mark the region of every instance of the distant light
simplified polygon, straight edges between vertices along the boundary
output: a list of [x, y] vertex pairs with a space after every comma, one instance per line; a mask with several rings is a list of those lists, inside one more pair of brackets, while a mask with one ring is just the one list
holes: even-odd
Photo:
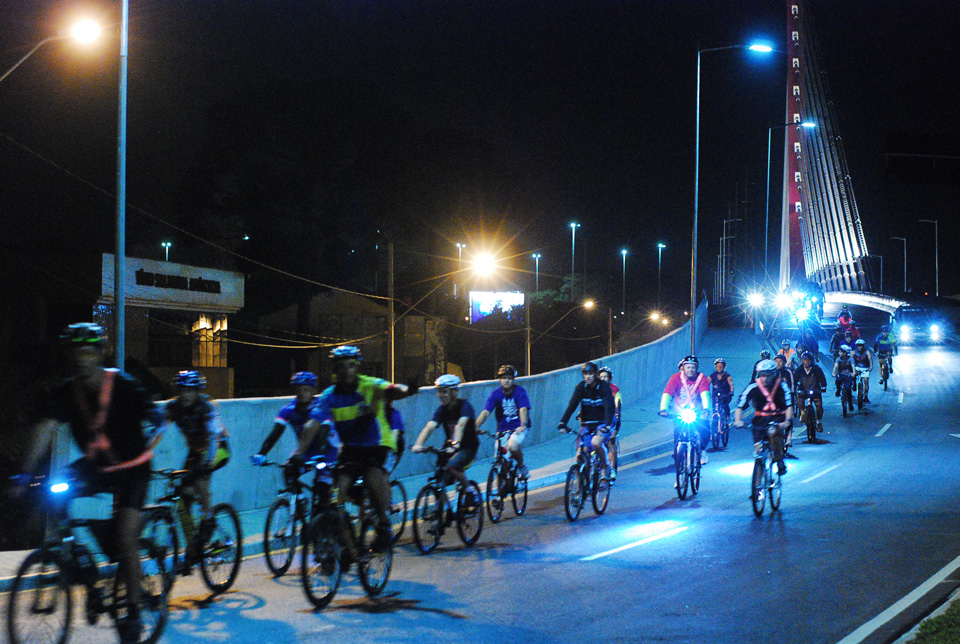
[[580, 227], [580, 225], [579, 223], [571, 222], [570, 225], [571, 229], [576, 229], [574, 228]]
[[625, 257], [628, 253], [629, 252], [625, 249], [621, 249], [621, 255]]
[[477, 274], [483, 277], [491, 276], [497, 270], [497, 260], [492, 254], [486, 253], [481, 253], [474, 257], [474, 263], [473, 261], [474, 270]]
[[583, 307], [587, 309], [591, 309], [596, 305], [595, 301], [591, 300], [587, 300], [583, 302]]
[[82, 44], [90, 44], [94, 42], [99, 38], [101, 31], [100, 25], [96, 22], [90, 19], [84, 19], [74, 24], [70, 31], [71, 37]]
[[250, 240], [250, 239], [249, 235], [244, 235], [243, 238], [244, 241]]
[[930, 331], [933, 333], [939, 333], [940, 329], [938, 325], [934, 324], [930, 326]]
[[658, 243], [657, 246], [659, 249], [663, 249], [666, 248], [666, 245], [662, 243]]
[[753, 44], [748, 47], [748, 49], [755, 52], [764, 53], [769, 53], [773, 51], [772, 47], [768, 45], [761, 44]]
[[804, 128], [811, 129], [816, 128], [817, 124], [814, 122], [809, 121], [805, 121], [805, 122], [800, 123], [800, 126]]
[[661, 321], [664, 326], [668, 325], [669, 323], [669, 319], [665, 317], [661, 319]]
[[809, 309], [805, 308], [799, 308], [796, 312], [796, 317], [798, 321], [802, 321], [807, 319], [810, 313]]
[[757, 292], [752, 292], [747, 295], [747, 303], [754, 307], [761, 307], [764, 303], [764, 297], [761, 293]]
[[531, 255], [532, 258], [537, 259], [541, 258], [541, 254], [537, 253], [535, 253]]
[[789, 308], [792, 304], [790, 297], [786, 293], [782, 293], [777, 295], [775, 299], [775, 303], [778, 308], [783, 309]]
[[655, 312], [651, 314], [650, 319], [654, 321], [658, 320], [660, 318], [660, 314], [657, 312]]

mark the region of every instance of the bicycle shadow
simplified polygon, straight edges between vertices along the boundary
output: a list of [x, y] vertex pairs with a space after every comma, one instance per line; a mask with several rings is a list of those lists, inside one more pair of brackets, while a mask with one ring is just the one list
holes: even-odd
[[171, 598], [166, 628], [162, 638], [167, 642], [223, 641], [225, 632], [231, 633], [230, 642], [255, 642], [296, 641], [296, 630], [284, 621], [249, 617], [244, 617], [267, 606], [267, 602], [263, 597], [241, 590], [232, 590], [220, 595], [183, 595]]

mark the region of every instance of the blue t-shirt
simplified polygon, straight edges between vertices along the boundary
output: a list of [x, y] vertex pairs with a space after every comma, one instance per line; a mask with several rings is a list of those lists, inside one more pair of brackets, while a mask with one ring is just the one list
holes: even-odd
[[521, 426], [519, 409], [524, 407], [530, 410], [530, 403], [526, 391], [521, 387], [515, 385], [509, 396], [504, 393], [502, 386], [495, 389], [488, 398], [484, 407], [485, 411], [494, 413], [497, 420], [498, 431], [514, 430]]
[[344, 445], [355, 447], [383, 446], [392, 450], [396, 450], [396, 440], [385, 411], [386, 404], [385, 392], [394, 385], [384, 380], [359, 374], [356, 387], [329, 386], [319, 397], [317, 406], [311, 416], [319, 422], [333, 425]]
[[479, 440], [476, 433], [475, 418], [475, 412], [470, 402], [464, 399], [459, 399], [450, 407], [442, 405], [438, 407], [433, 416], [432, 420], [444, 429], [447, 441], [452, 441], [455, 436], [455, 427], [461, 417], [469, 418], [462, 435], [460, 448], [464, 450], [473, 450], [479, 448]]
[[[307, 459], [323, 455], [325, 461], [331, 464], [335, 463], [341, 447], [341, 442], [335, 428], [328, 424], [320, 429], [303, 455]], [[298, 441], [303, 433], [304, 425], [317, 410], [317, 400], [315, 397], [308, 406], [301, 409], [297, 405], [295, 400], [281, 409], [275, 422], [292, 429]]]

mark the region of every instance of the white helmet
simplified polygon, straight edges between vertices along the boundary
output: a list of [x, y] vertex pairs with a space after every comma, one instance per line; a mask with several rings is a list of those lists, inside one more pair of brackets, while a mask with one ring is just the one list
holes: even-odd
[[847, 344], [843, 344], [839, 347], [841, 352], [846, 353], [848, 354], [852, 352], [852, 348]]
[[864, 339], [860, 338], [855, 342], [855, 346], [858, 348], [866, 345], [866, 343]]
[[435, 387], [442, 389], [457, 389], [461, 383], [461, 379], [455, 375], [449, 374], [443, 374], [435, 382]]
[[775, 362], [767, 359], [768, 360], [762, 360], [757, 364], [756, 369], [758, 376], [766, 372], [773, 372], [777, 371], [777, 368]]

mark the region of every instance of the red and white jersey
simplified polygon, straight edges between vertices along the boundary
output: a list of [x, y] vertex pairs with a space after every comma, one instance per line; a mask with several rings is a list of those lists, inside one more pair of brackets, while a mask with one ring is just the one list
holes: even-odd
[[710, 393], [710, 380], [702, 373], [698, 373], [694, 379], [690, 380], [681, 372], [677, 372], [669, 378], [663, 393], [673, 396], [674, 406], [678, 411], [684, 407], [691, 407], [698, 410], [703, 409], [702, 398], [702, 393]]

